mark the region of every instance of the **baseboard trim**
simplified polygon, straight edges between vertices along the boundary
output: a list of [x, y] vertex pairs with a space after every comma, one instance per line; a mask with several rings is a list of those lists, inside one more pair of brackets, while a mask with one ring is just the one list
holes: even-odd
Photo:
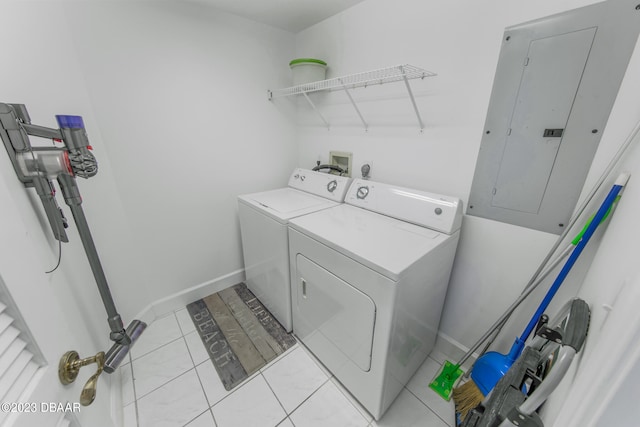
[[192, 287], [161, 299], [154, 302], [147, 309], [154, 313], [154, 318], [161, 317], [166, 314], [185, 307], [190, 303], [244, 281], [245, 279], [245, 273], [244, 269], [240, 269], [225, 275]]
[[155, 301], [148, 305], [137, 314], [134, 318], [142, 321], [148, 324], [152, 323], [156, 318], [162, 317], [167, 314], [185, 307], [189, 303], [197, 300], [244, 281], [245, 279], [245, 273], [244, 269], [240, 269], [226, 275], [219, 277], [165, 297]]
[[[470, 349], [446, 334], [439, 332], [437, 338], [431, 357], [442, 363], [446, 360], [457, 363], [464, 355]], [[463, 365], [463, 369], [466, 371], [471, 364], [473, 364], [478, 356], [475, 352]]]
[[111, 408], [111, 417], [116, 426], [124, 426], [123, 404], [122, 393], [122, 384], [120, 370], [115, 370], [117, 371], [110, 375], [103, 375], [104, 378], [100, 381], [109, 381]]

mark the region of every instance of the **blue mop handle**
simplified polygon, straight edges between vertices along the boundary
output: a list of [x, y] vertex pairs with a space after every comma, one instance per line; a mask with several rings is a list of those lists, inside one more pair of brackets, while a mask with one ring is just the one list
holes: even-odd
[[603, 202], [590, 224], [584, 233], [581, 240], [576, 246], [543, 300], [518, 341], [525, 342], [535, 327], [540, 317], [548, 307], [552, 299], [568, 274], [598, 226], [614, 202], [629, 178], [629, 174], [622, 174], [618, 179]]

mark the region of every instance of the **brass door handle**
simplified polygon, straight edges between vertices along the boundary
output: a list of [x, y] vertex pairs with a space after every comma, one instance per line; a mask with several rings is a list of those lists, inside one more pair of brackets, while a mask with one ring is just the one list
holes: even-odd
[[83, 388], [80, 399], [80, 403], [84, 406], [90, 405], [95, 400], [98, 379], [103, 370], [105, 358], [105, 353], [101, 351], [94, 356], [81, 359], [76, 351], [67, 351], [62, 357], [59, 364], [59, 378], [62, 384], [67, 385], [73, 383], [77, 377], [81, 367], [88, 365], [92, 363], [96, 363], [98, 368], [96, 372], [91, 376]]

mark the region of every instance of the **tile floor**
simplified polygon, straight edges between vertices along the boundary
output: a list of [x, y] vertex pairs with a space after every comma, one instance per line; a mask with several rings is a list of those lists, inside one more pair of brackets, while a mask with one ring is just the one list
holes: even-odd
[[442, 361], [428, 358], [380, 421], [375, 421], [302, 345], [298, 344], [280, 356], [230, 392], [225, 390], [186, 310], [182, 309], [154, 321], [142, 335], [131, 352], [129, 360], [120, 369], [123, 391], [124, 427], [274, 427], [327, 427], [357, 426], [368, 427], [430, 426], [437, 427], [453, 426], [453, 403], [444, 401], [428, 388], [428, 384], [440, 368]]

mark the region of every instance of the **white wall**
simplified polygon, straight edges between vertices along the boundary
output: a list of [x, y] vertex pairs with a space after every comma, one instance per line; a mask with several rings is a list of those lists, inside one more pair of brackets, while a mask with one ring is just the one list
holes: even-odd
[[100, 2], [87, 5], [76, 4], [67, 9], [82, 71], [104, 140], [104, 150], [117, 170], [114, 180], [134, 241], [135, 253], [129, 253], [146, 276], [147, 284], [145, 299], [150, 302], [243, 268], [236, 208], [236, 195], [284, 185], [297, 160], [293, 122], [287, 118], [288, 112], [267, 101], [267, 88], [281, 83], [290, 75], [286, 64], [294, 47], [291, 34], [201, 6], [184, 3], [143, 2]]
[[[293, 35], [197, 5], [160, 2], [0, 2], [0, 25], [6, 35], [0, 72], [0, 102], [27, 104], [33, 123], [56, 128], [54, 114], [82, 114], [100, 169], [97, 176], [79, 183], [86, 215], [117, 306], [126, 324], [153, 302], [243, 268], [236, 208], [236, 195], [284, 185], [298, 160], [290, 107], [275, 105], [267, 100], [267, 88], [288, 84], [289, 71], [286, 65], [293, 54]], [[2, 222], [10, 230], [27, 234], [28, 242], [22, 245], [8, 237], [0, 242], [4, 275], [11, 271], [10, 291], [20, 295], [19, 304], [43, 349], [52, 369], [48, 384], [56, 385], [55, 368], [63, 351], [75, 349], [84, 357], [109, 347], [107, 318], [69, 211], [59, 198], [72, 225], [68, 230], [71, 242], [62, 246], [62, 266], [52, 275], [43, 274], [57, 261], [57, 247], [33, 190], [25, 190], [15, 177], [7, 156], [0, 154], [2, 186], [8, 189], [0, 193]], [[100, 380], [97, 401], [79, 417], [85, 426], [111, 425], [109, 380]], [[70, 401], [77, 401], [82, 384], [63, 388]], [[20, 269], [29, 269], [39, 280], [30, 280], [26, 273], [19, 282]], [[66, 338], [48, 346], [55, 334], [62, 334]], [[17, 256], [21, 263], [6, 264]]]
[[[296, 35], [296, 54], [300, 57], [314, 57], [326, 60], [330, 66], [328, 78], [404, 63], [413, 64], [438, 73], [438, 77], [411, 81], [427, 126], [420, 134], [402, 84], [353, 90], [354, 98], [363, 100], [361, 109], [370, 122], [370, 131], [364, 132], [344, 93], [322, 94], [316, 103], [333, 126], [327, 131], [309, 109], [301, 104], [299, 115], [300, 165], [312, 164], [319, 158], [326, 160], [330, 150], [353, 151], [355, 173], [366, 160], [372, 162], [372, 179], [457, 196], [467, 203], [504, 27], [594, 3], [589, 0], [520, 2], [498, 0], [490, 2], [442, 2], [369, 0]], [[454, 357], [461, 356], [463, 348], [471, 346], [518, 295], [557, 236], [467, 215], [463, 223], [461, 238], [442, 320], [440, 347]], [[593, 308], [594, 316], [586, 353], [598, 345], [597, 333], [605, 318], [604, 304], [611, 304], [623, 283], [638, 274], [637, 256], [640, 228], [634, 220], [640, 207], [634, 189], [637, 177], [633, 177], [602, 241], [602, 230], [595, 235], [549, 309], [549, 314], [569, 298], [579, 293]], [[601, 174], [607, 163], [640, 117], [640, 103], [637, 96], [640, 83], [640, 46], [637, 46], [619, 96], [585, 184], [585, 194]], [[495, 349], [504, 353], [521, 332], [541, 297], [542, 286], [514, 316], [494, 345]], [[640, 160], [637, 148], [624, 165], [635, 175], [640, 174]], [[547, 417], [553, 419], [564, 401], [564, 395], [554, 396]], [[594, 212], [613, 182], [607, 181], [605, 188], [588, 210]], [[581, 390], [572, 390], [570, 380], [563, 390], [580, 400]]]
[[[426, 126], [421, 134], [403, 83], [352, 90], [354, 98], [362, 100], [361, 110], [370, 123], [370, 130], [365, 133], [345, 95], [339, 92], [320, 95], [317, 104], [333, 126], [327, 131], [309, 108], [300, 105], [299, 121], [300, 165], [312, 164], [319, 158], [326, 160], [330, 150], [353, 151], [355, 174], [365, 161], [372, 161], [372, 179], [460, 197], [467, 204], [504, 28], [510, 26], [592, 3], [584, 0], [560, 1], [516, 2], [498, 0], [490, 2], [442, 2], [369, 0], [296, 35], [296, 56], [322, 58], [329, 64], [329, 78], [405, 63], [415, 65], [439, 73], [436, 77], [410, 81]], [[475, 217], [468, 216], [464, 219], [460, 243], [441, 324], [441, 337], [449, 344], [471, 346], [519, 294], [558, 236]], [[503, 353], [521, 332], [541, 297], [537, 297], [520, 311], [495, 344]], [[561, 300], [576, 293], [598, 239], [594, 240], [579, 262], [556, 299]], [[454, 347], [445, 347], [455, 358], [462, 353]]]

